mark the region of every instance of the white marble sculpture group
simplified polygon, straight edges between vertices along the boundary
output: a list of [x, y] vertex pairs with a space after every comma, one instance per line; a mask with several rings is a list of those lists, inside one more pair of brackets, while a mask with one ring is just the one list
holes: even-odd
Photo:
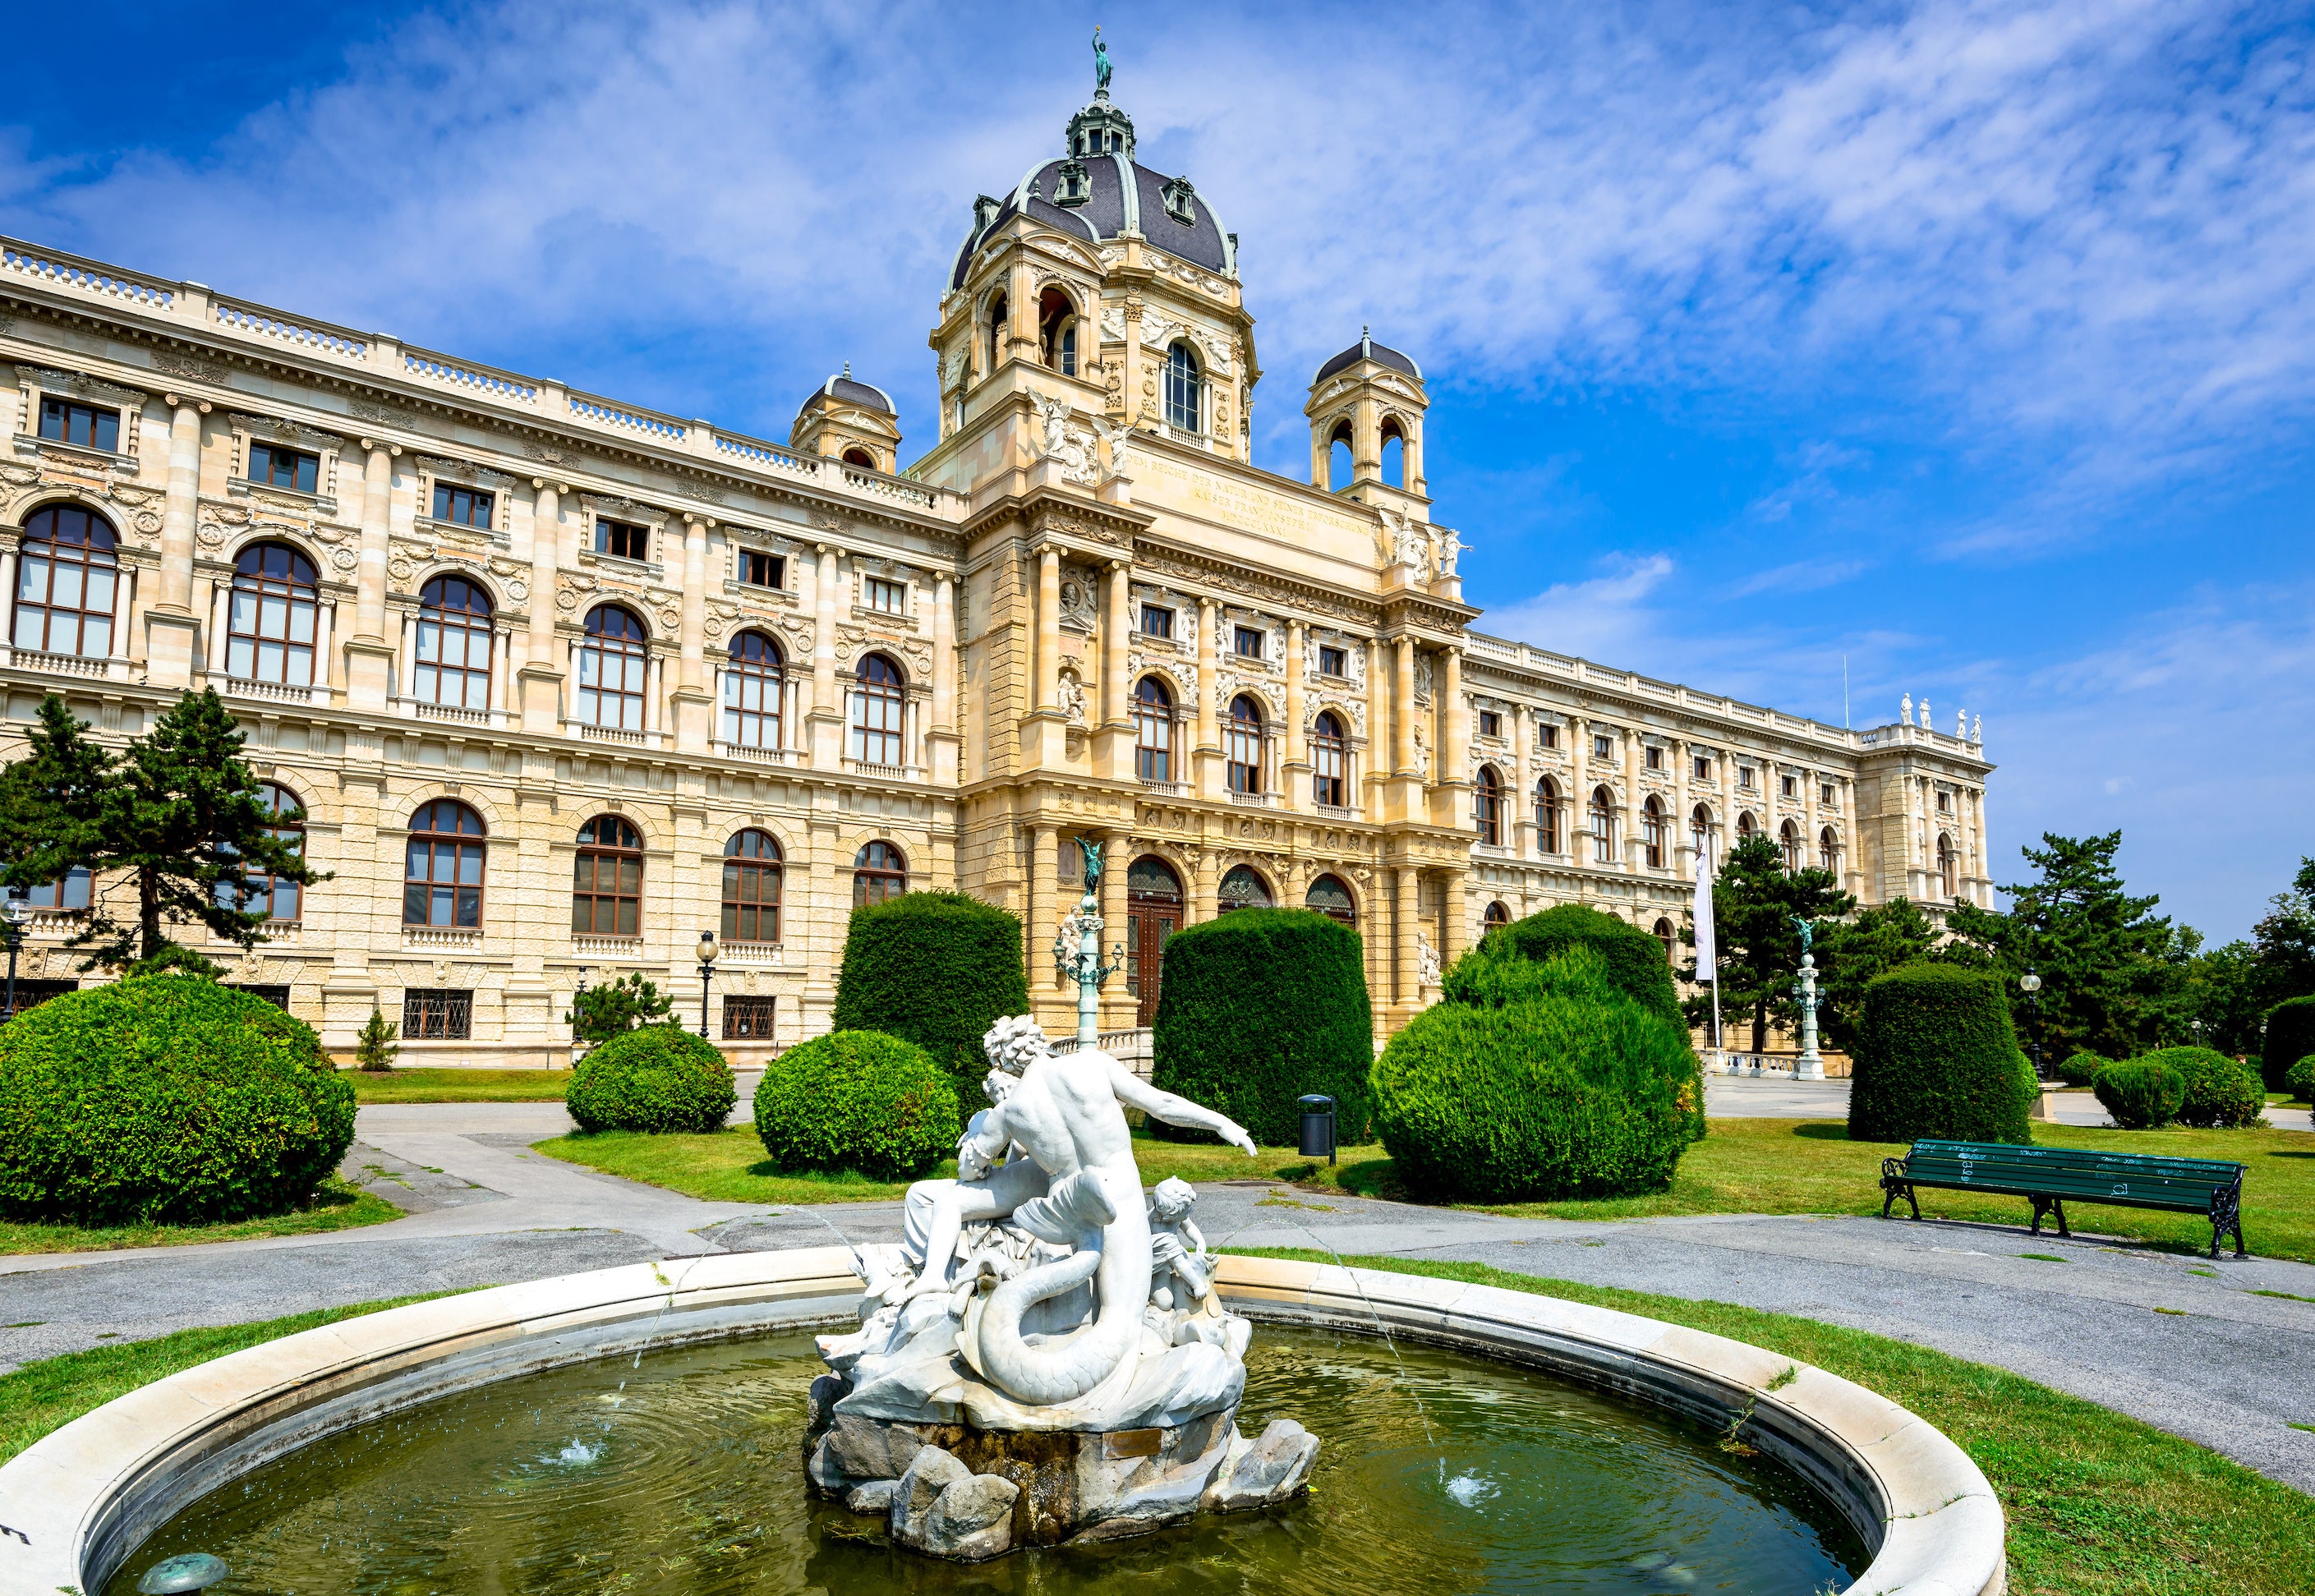
[[858, 1332], [820, 1338], [829, 1370], [812, 1386], [806, 1465], [813, 1487], [861, 1511], [885, 1513], [897, 1543], [948, 1557], [992, 1557], [1022, 1544], [1113, 1538], [1146, 1532], [1203, 1510], [1229, 1511], [1282, 1501], [1304, 1489], [1318, 1441], [1292, 1421], [1276, 1421], [1255, 1441], [1235, 1429], [1251, 1325], [1220, 1308], [1203, 1238], [1189, 1218], [1194, 1190], [1174, 1179], [1144, 1194], [1124, 1112], [1131, 1107], [1173, 1124], [1207, 1129], [1253, 1155], [1252, 1139], [1228, 1117], [1147, 1084], [1104, 1051], [1053, 1055], [1035, 1022], [1026, 1015], [999, 1020], [984, 1039], [990, 1107], [974, 1115], [959, 1144], [959, 1179], [918, 1182], [907, 1196], [902, 1243], [858, 1250], [866, 1289]]

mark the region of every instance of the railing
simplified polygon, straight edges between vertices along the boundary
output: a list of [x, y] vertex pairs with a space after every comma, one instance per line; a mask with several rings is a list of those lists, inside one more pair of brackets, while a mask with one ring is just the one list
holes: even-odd
[[1281, 807], [1278, 795], [1273, 792], [1251, 793], [1233, 792], [1228, 794], [1228, 800], [1233, 803], [1244, 806], [1273, 809]]
[[307, 705], [326, 702], [326, 686], [275, 683], [231, 677], [212, 671], [208, 677], [208, 683], [226, 696], [267, 701]]
[[616, 936], [574, 934], [572, 939], [572, 953], [574, 958], [584, 959], [632, 960], [642, 953], [643, 944], [641, 936]]
[[714, 447], [718, 453], [733, 457], [754, 465], [814, 476], [819, 475], [820, 457], [803, 454], [768, 443], [718, 432], [714, 435]]
[[22, 927], [26, 935], [69, 936], [77, 933], [84, 921], [85, 910], [35, 908]]
[[568, 396], [569, 410], [572, 415], [611, 428], [641, 433], [680, 443], [687, 437], [688, 428], [677, 421], [623, 408], [615, 401], [587, 398], [573, 395]]
[[792, 750], [730, 743], [718, 741], [710, 745], [725, 756], [767, 764], [785, 766], [794, 762]]
[[270, 314], [221, 302], [214, 306], [215, 319], [221, 324], [243, 332], [327, 351], [356, 359], [367, 359], [367, 345], [359, 336], [293, 323]]
[[785, 963], [784, 945], [778, 943], [723, 942], [719, 944], [717, 962], [719, 966], [729, 964], [772, 967], [781, 966]]
[[853, 774], [881, 779], [894, 780], [917, 780], [914, 768], [907, 766], [884, 764], [856, 759], [846, 759], [845, 767]]
[[263, 939], [257, 947], [294, 947], [302, 945], [302, 923], [296, 921], [268, 921], [260, 929]]
[[859, 492], [928, 510], [937, 508], [940, 491], [903, 479], [847, 466], [843, 468], [846, 483]]
[[534, 382], [512, 375], [493, 372], [456, 363], [448, 359], [404, 351], [404, 367], [406, 374], [495, 397], [527, 403], [536, 403], [539, 389]]
[[581, 723], [569, 723], [571, 727], [582, 740], [646, 748], [652, 745], [653, 734], [648, 732], [597, 726]]
[[407, 949], [474, 950], [482, 946], [483, 933], [478, 928], [440, 927], [405, 925], [403, 928], [403, 946]]
[[1180, 797], [1187, 795], [1189, 784], [1184, 782], [1142, 779], [1140, 784], [1142, 790], [1156, 795], [1170, 797]]
[[11, 650], [0, 645], [0, 663], [18, 669], [49, 674], [102, 679], [127, 679], [129, 663], [124, 660], [58, 654], [22, 649]]
[[1323, 803], [1313, 803], [1313, 810], [1316, 814], [1326, 818], [1346, 820], [1356, 820], [1362, 818], [1362, 812], [1360, 807], [1353, 805], [1334, 805]]
[[77, 263], [45, 253], [33, 254], [12, 245], [0, 247], [0, 268], [86, 292], [127, 300], [163, 310], [174, 308], [175, 294], [168, 288], [151, 286], [113, 274], [110, 270], [91, 262]]
[[[1154, 1032], [1149, 1026], [1131, 1029], [1097, 1033], [1096, 1046], [1099, 1051], [1108, 1053], [1145, 1079], [1151, 1076], [1154, 1060]], [[1050, 1050], [1058, 1056], [1078, 1051], [1078, 1039], [1073, 1034], [1054, 1040]]]
[[412, 713], [416, 718], [487, 726], [492, 723], [494, 712], [428, 703], [421, 700], [407, 699], [402, 701]]

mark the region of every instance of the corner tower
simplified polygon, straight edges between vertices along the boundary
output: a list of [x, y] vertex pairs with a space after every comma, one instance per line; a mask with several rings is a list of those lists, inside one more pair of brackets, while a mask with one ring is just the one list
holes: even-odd
[[[1362, 502], [1427, 519], [1428, 500], [1424, 470], [1424, 425], [1428, 401], [1421, 368], [1410, 356], [1374, 341], [1364, 328], [1360, 341], [1322, 364], [1311, 386], [1305, 412], [1310, 421], [1312, 484]], [[1334, 481], [1334, 445], [1347, 444], [1351, 462], [1347, 480]], [[1389, 482], [1386, 458], [1395, 446], [1399, 454], [1400, 483]]]
[[790, 445], [802, 452], [842, 459], [845, 463], [894, 474], [901, 437], [895, 405], [881, 387], [855, 379], [847, 361], [840, 374], [830, 377], [803, 403], [792, 429]]

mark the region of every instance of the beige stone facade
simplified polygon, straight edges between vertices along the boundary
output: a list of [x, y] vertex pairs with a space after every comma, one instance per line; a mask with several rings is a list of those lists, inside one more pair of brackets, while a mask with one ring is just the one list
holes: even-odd
[[[1854, 732], [1482, 634], [1462, 592], [1459, 537], [1430, 521], [1421, 446], [1427, 394], [1416, 362], [1362, 338], [1308, 387], [1314, 483], [1282, 479], [1247, 462], [1257, 360], [1234, 244], [1190, 186], [1133, 164], [1130, 120], [1100, 100], [1069, 123], [1068, 153], [978, 207], [930, 336], [942, 393], [939, 442], [902, 474], [891, 403], [847, 372], [813, 393], [782, 444], [13, 241], [0, 248], [0, 590], [10, 595], [0, 757], [13, 757], [41, 695], [58, 691], [108, 740], [126, 740], [182, 690], [214, 685], [247, 730], [253, 763], [305, 808], [308, 856], [333, 878], [310, 889], [233, 979], [278, 988], [341, 1050], [376, 1004], [395, 1015], [408, 993], [467, 994], [466, 1037], [411, 1041], [404, 1060], [560, 1060], [575, 982], [644, 971], [697, 1023], [696, 937], [724, 936], [709, 1002], [714, 1034], [735, 999], [741, 1055], [826, 1030], [847, 918], [863, 884], [962, 888], [1024, 916], [1033, 992], [1051, 1026], [1072, 1023], [1049, 946], [1078, 892], [1075, 838], [1106, 843], [1109, 927], [1202, 921], [1231, 901], [1323, 902], [1362, 931], [1380, 1028], [1400, 1024], [1490, 917], [1583, 900], [1643, 925], [1680, 924], [1697, 839], [1754, 825], [1834, 865], [1861, 900], [1986, 900], [1983, 750], [1976, 740], [1909, 723]], [[114, 576], [104, 613], [53, 572], [107, 557], [58, 550], [63, 525], [108, 530]], [[35, 917], [22, 974], [72, 980], [62, 903]], [[1105, 1028], [1134, 1025], [1143, 995], [1120, 976], [1104, 998]], [[447, 798], [472, 817], [465, 839], [412, 836]], [[727, 909], [729, 871], [746, 867], [751, 897]], [[759, 914], [776, 863], [777, 926]], [[1326, 482], [1339, 439], [1351, 479]]]

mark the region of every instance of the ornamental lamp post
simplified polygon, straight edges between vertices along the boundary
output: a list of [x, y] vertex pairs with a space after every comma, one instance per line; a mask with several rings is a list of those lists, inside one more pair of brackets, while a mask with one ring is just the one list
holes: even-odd
[[708, 1038], [708, 1016], [709, 993], [718, 949], [715, 933], [712, 929], [701, 931], [696, 947], [702, 987], [701, 1017], [698, 1034], [703, 1039]]
[[8, 966], [4, 1010], [0, 1010], [0, 1023], [13, 1018], [16, 1011], [16, 981], [18, 959], [22, 939], [22, 926], [31, 914], [31, 908], [20, 888], [12, 887], [7, 890], [4, 909], [0, 911], [0, 919], [4, 919], [4, 934], [8, 955]]
[[2043, 1067], [2038, 1005], [2038, 995], [2043, 984], [2042, 980], [2030, 965], [2019, 979], [2018, 985], [2027, 996], [2029, 1007], [2030, 1040], [2029, 1045], [2034, 1070], [2037, 1081], [2045, 1078]]

